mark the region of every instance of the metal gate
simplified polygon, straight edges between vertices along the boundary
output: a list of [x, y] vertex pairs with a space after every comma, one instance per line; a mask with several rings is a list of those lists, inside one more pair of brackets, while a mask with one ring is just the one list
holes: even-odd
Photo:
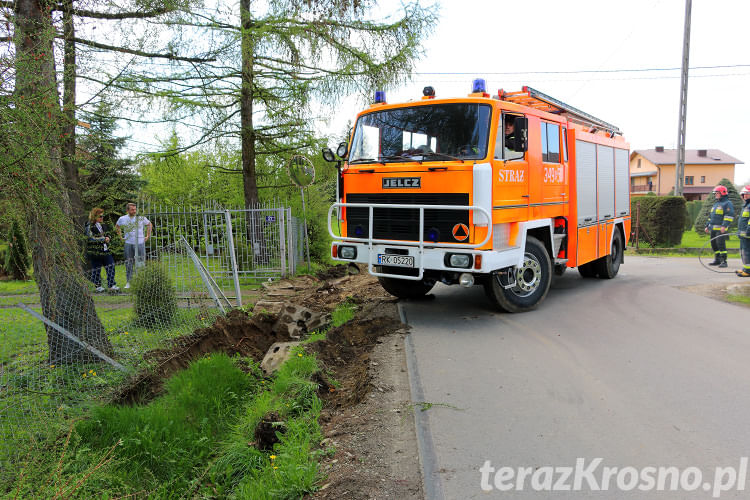
[[[147, 243], [147, 254], [175, 246], [184, 238], [218, 286], [226, 296], [241, 305], [241, 287], [272, 279], [278, 279], [295, 273], [302, 256], [303, 237], [300, 233], [301, 224], [291, 215], [291, 208], [262, 206], [254, 208], [225, 208], [217, 205], [199, 208], [172, 207], [140, 202], [138, 208], [139, 214], [147, 217], [153, 225], [153, 236]], [[181, 264], [176, 261], [172, 271], [181, 278]]]

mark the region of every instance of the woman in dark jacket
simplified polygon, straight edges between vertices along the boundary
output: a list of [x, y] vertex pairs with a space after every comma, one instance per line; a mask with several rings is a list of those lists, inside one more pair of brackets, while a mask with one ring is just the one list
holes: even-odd
[[87, 240], [86, 254], [91, 264], [91, 274], [90, 279], [95, 284], [97, 292], [103, 292], [104, 288], [101, 285], [101, 267], [105, 267], [107, 279], [108, 288], [113, 291], [120, 290], [115, 281], [115, 266], [113, 257], [109, 248], [110, 236], [110, 230], [109, 226], [103, 223], [103, 209], [96, 207], [91, 210], [85, 229]]

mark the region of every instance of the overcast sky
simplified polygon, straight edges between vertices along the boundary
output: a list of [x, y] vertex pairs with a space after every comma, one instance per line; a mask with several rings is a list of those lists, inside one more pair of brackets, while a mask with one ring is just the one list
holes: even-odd
[[[680, 69], [666, 71], [604, 72], [608, 70], [632, 70], [678, 68], [681, 64], [685, 7], [685, 0], [630, 0], [626, 2], [605, 0], [514, 0], [444, 0], [440, 8], [440, 22], [436, 31], [425, 44], [426, 56], [418, 62], [413, 82], [398, 89], [389, 89], [387, 97], [389, 102], [419, 99], [424, 85], [433, 85], [438, 97], [455, 97], [470, 93], [472, 78], [481, 77], [487, 80], [489, 93], [495, 94], [499, 88], [512, 91], [528, 85], [619, 127], [633, 150], [663, 146], [674, 149], [677, 141]], [[690, 57], [690, 68], [713, 66], [736, 66], [721, 68], [691, 69], [688, 90], [686, 144], [689, 149], [715, 148], [750, 164], [750, 27], [750, 0], [693, 0]], [[750, 165], [737, 166], [735, 183], [750, 183]], [[345, 113], [331, 124], [331, 130], [342, 130], [347, 117]], [[349, 103], [344, 109], [358, 110]], [[385, 1], [384, 11], [393, 3]]]

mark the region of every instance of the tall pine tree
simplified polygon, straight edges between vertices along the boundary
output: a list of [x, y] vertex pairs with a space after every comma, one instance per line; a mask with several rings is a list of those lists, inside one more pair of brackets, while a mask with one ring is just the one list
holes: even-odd
[[80, 135], [76, 154], [83, 204], [86, 210], [96, 207], [101, 207], [109, 220], [116, 214], [122, 214], [126, 203], [134, 200], [139, 189], [143, 184], [132, 167], [133, 163], [130, 159], [121, 157], [120, 153], [128, 138], [115, 136], [117, 121], [112, 112], [112, 105], [106, 100], [101, 100], [93, 112], [83, 114], [82, 119], [90, 125], [87, 132]]

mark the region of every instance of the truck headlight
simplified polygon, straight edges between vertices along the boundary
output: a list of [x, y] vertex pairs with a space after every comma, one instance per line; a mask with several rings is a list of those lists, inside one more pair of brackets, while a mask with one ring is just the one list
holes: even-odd
[[344, 259], [352, 259], [356, 258], [356, 247], [350, 246], [338, 246], [338, 252], [339, 258]]
[[462, 268], [470, 268], [472, 260], [471, 255], [467, 254], [447, 254], [447, 264], [449, 267]]

